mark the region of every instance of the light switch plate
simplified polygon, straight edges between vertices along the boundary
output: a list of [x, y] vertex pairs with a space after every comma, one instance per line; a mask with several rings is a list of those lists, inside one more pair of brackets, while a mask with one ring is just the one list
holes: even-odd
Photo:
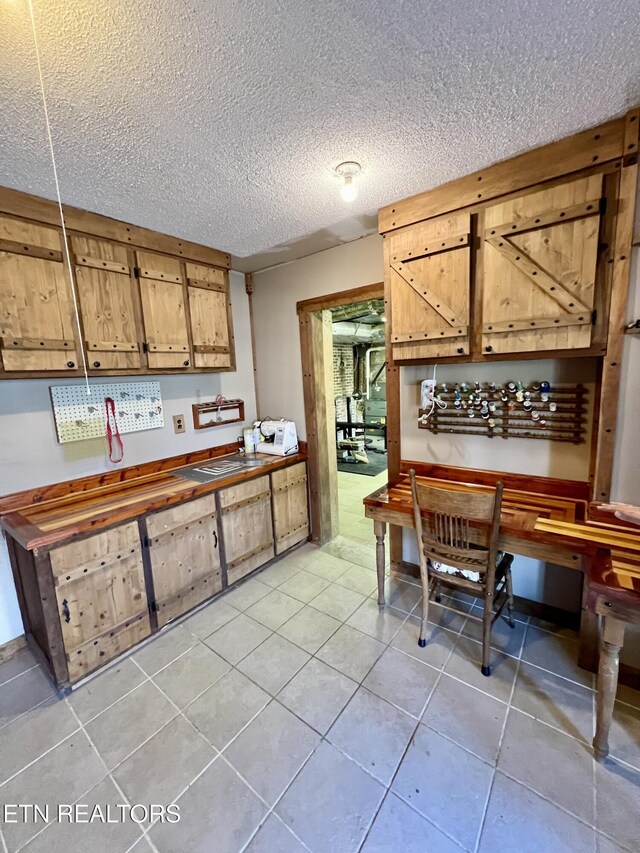
[[177, 434], [183, 433], [186, 431], [184, 415], [181, 414], [173, 416], [174, 432]]

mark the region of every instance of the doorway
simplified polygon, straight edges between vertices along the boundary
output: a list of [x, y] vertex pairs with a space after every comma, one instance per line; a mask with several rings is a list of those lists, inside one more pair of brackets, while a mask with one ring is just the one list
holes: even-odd
[[387, 481], [385, 320], [384, 299], [377, 299], [351, 303], [331, 309], [332, 329], [332, 357], [336, 438], [338, 513], [338, 529], [341, 536], [371, 545], [373, 538], [372, 524], [363, 517], [362, 499]]
[[[322, 545], [346, 530], [370, 544], [372, 540], [372, 524], [364, 519], [362, 497], [377, 489], [378, 481], [386, 482], [386, 465], [373, 476], [356, 473], [355, 466], [371, 464], [363, 458], [383, 459], [387, 416], [379, 414], [381, 402], [386, 403], [386, 373], [384, 354], [383, 284], [379, 283], [298, 303], [307, 437], [312, 539]], [[360, 461], [344, 463], [355, 467], [341, 472], [342, 488], [338, 476], [338, 455], [343, 451], [360, 456]], [[370, 402], [378, 405], [377, 421], [367, 431], [365, 413], [367, 386]], [[348, 345], [336, 353], [334, 366], [334, 322], [346, 338], [356, 338], [335, 343]], [[356, 333], [361, 326], [382, 327], [374, 335], [373, 330]], [[351, 446], [338, 448], [339, 441], [347, 441], [351, 437]], [[373, 417], [376, 406], [367, 406], [367, 415]], [[344, 390], [341, 384], [341, 372], [347, 380]], [[375, 348], [368, 358], [366, 353]]]

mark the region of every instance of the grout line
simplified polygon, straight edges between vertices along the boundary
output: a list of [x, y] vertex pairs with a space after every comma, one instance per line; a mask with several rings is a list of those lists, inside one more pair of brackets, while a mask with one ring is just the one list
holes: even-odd
[[30, 767], [45, 756], [79, 732], [79, 728], [76, 728], [62, 739], [36, 757], [6, 779], [0, 785], [0, 790], [7, 784], [18, 776], [22, 772]]
[[57, 697], [55, 693], [52, 694], [26, 710], [23, 711], [0, 725], [0, 731], [10, 725], [16, 722], [47, 703], [53, 700], [57, 701]]
[[31, 666], [17, 673], [4, 681], [0, 683], [0, 688], [4, 687], [27, 673], [39, 667], [39, 663], [36, 662]]

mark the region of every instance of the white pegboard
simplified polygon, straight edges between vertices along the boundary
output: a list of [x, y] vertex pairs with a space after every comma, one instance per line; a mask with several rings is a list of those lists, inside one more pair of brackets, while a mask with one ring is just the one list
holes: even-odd
[[54, 416], [59, 443], [64, 443], [106, 436], [105, 398], [111, 397], [115, 403], [117, 425], [121, 434], [163, 427], [164, 421], [159, 382], [140, 382], [116, 383], [90, 385], [88, 395], [86, 385], [80, 384], [69, 386], [54, 386], [50, 388]]

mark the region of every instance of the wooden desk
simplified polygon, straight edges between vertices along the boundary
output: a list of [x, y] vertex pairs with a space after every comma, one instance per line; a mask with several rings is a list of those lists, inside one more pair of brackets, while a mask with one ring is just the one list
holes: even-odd
[[[464, 491], [486, 491], [501, 479], [504, 484], [499, 549], [576, 569], [589, 574], [584, 607], [604, 618], [598, 681], [598, 728], [594, 744], [595, 755], [601, 759], [608, 753], [607, 737], [616, 691], [619, 653], [623, 642], [625, 622], [640, 622], [640, 530], [625, 524], [588, 518], [587, 491], [579, 488], [583, 484], [546, 478], [526, 478], [494, 472], [403, 462], [402, 470], [415, 469], [420, 481], [433, 486]], [[374, 521], [379, 606], [384, 606], [385, 538], [387, 524], [414, 529], [411, 493], [408, 476], [402, 473], [398, 480], [379, 489], [364, 499], [365, 515]]]

